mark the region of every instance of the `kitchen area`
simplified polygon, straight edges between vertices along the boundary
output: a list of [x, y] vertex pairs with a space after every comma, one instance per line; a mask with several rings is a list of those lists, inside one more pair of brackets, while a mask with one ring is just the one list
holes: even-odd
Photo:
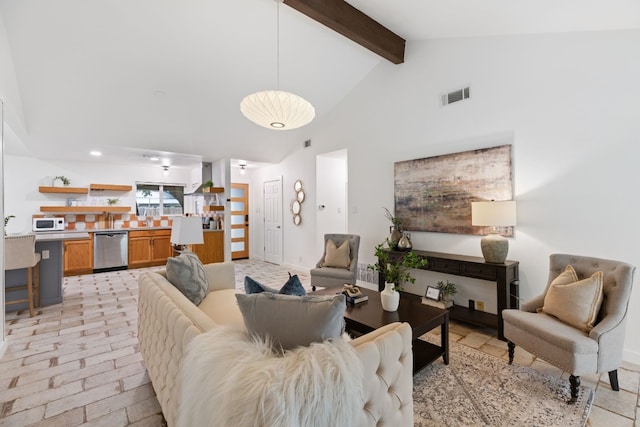
[[[29, 232], [36, 234], [35, 251], [40, 254], [39, 268], [40, 300], [41, 307], [62, 302], [64, 277], [68, 276], [165, 265], [168, 257], [175, 255], [171, 239], [172, 218], [176, 215], [174, 210], [167, 214], [152, 210], [154, 202], [141, 194], [136, 185], [120, 184], [99, 184], [91, 183], [80, 186], [64, 185], [37, 185], [37, 211], [31, 215]], [[197, 254], [203, 263], [220, 262], [225, 260], [225, 187], [202, 186], [202, 179], [197, 179], [183, 185], [184, 197], [181, 201], [186, 215], [201, 216], [204, 243], [191, 245], [191, 250]], [[5, 272], [5, 284], [6, 288], [25, 282], [26, 269]], [[23, 299], [26, 291], [6, 292], [6, 300]], [[22, 310], [28, 306], [24, 303], [5, 306], [7, 311]]]

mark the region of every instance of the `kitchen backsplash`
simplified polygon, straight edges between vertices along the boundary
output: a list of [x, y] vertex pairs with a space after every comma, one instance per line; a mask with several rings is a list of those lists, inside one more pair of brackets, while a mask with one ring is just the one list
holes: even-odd
[[[93, 214], [76, 214], [74, 215], [69, 214], [64, 215], [65, 221], [65, 230], [92, 230], [115, 229], [135, 229], [157, 227], [171, 227], [172, 221], [168, 216], [158, 216], [150, 217], [127, 214], [115, 214], [105, 215], [101, 214], [97, 215]], [[45, 217], [45, 215], [33, 215], [34, 218], [38, 218]]]

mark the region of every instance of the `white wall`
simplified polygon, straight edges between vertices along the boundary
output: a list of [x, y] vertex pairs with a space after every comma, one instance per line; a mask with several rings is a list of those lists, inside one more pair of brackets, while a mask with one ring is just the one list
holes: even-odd
[[[361, 234], [360, 262], [374, 263], [372, 247], [386, 237], [389, 225], [380, 207], [393, 208], [393, 162], [509, 143], [513, 144], [515, 198], [518, 203], [518, 222], [508, 258], [520, 261], [520, 295], [526, 300], [542, 291], [546, 283], [549, 253], [562, 252], [622, 260], [640, 267], [640, 227], [637, 219], [640, 203], [637, 193], [640, 126], [637, 104], [640, 93], [640, 56], [632, 54], [640, 44], [640, 31], [628, 31], [448, 39], [408, 43], [405, 63], [398, 66], [383, 62], [368, 75], [325, 120], [313, 123], [312, 148], [295, 152], [269, 174], [283, 173], [287, 189], [298, 175], [312, 172], [314, 154], [345, 148], [349, 150], [349, 232]], [[418, 249], [481, 256], [479, 236], [412, 232], [413, 244]], [[307, 211], [301, 227], [285, 229], [285, 263], [297, 264], [299, 253], [317, 248]], [[443, 108], [439, 107], [440, 94], [470, 83], [472, 100]], [[629, 326], [625, 344], [625, 360], [640, 363], [640, 336]], [[640, 323], [640, 291], [631, 294], [628, 325]], [[312, 266], [316, 255], [304, 259], [304, 265]], [[308, 195], [314, 196], [309, 179], [305, 180]], [[421, 293], [424, 283], [413, 290]], [[455, 278], [464, 287], [465, 279]]]
[[317, 219], [317, 239], [323, 241], [325, 233], [347, 233], [347, 215], [346, 211], [347, 197], [346, 193], [348, 180], [347, 173], [347, 155], [346, 150], [341, 150], [336, 152], [319, 155], [316, 159], [316, 177], [317, 203], [310, 208], [316, 211]]

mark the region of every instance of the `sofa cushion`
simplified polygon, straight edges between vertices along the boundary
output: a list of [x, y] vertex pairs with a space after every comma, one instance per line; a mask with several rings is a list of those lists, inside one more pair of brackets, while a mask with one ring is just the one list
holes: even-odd
[[276, 294], [281, 294], [301, 296], [305, 296], [306, 292], [297, 274], [292, 276], [289, 272], [289, 278], [280, 290], [275, 289], [262, 284], [248, 276], [245, 276], [244, 283], [244, 289], [247, 294], [251, 294], [265, 292], [270, 292]]
[[551, 315], [568, 324], [584, 331], [589, 332], [593, 327], [598, 315], [603, 298], [603, 271], [597, 271], [590, 277], [586, 279], [565, 284], [552, 282], [545, 296], [542, 311], [547, 314]]
[[187, 297], [194, 305], [199, 305], [207, 293], [208, 287], [205, 270], [203, 265], [195, 253], [191, 252], [184, 252], [178, 256], [168, 258], [166, 268], [167, 279]]
[[321, 342], [327, 339], [340, 337], [344, 329], [345, 296], [341, 294], [333, 296], [307, 296], [303, 297], [277, 294], [264, 292], [250, 295], [237, 294], [236, 298], [246, 327], [249, 332], [263, 338], [269, 337], [275, 346], [281, 347], [285, 350], [301, 346], [306, 346], [314, 342]]
[[325, 249], [325, 257], [324, 262], [321, 266], [325, 267], [344, 268], [349, 268], [351, 263], [349, 241], [347, 240], [343, 241], [338, 247], [333, 240], [329, 239], [328, 238]]
[[236, 325], [244, 328], [244, 321], [241, 313], [238, 307], [235, 296], [241, 290], [231, 289], [224, 289], [219, 291], [209, 292], [197, 308], [204, 313], [218, 325]]

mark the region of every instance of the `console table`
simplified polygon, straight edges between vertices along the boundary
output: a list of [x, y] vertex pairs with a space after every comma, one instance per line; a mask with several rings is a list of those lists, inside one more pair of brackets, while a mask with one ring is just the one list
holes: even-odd
[[[486, 263], [482, 257], [476, 257], [416, 250], [412, 252], [423, 258], [427, 259], [428, 263], [424, 269], [426, 270], [479, 279], [495, 282], [496, 286], [497, 315], [456, 305], [450, 308], [450, 318], [475, 325], [492, 327], [497, 329], [499, 339], [505, 341], [503, 329], [502, 309], [519, 308], [519, 262], [506, 260], [503, 264]], [[397, 260], [407, 252], [388, 250], [391, 260]], [[379, 273], [379, 291], [384, 290], [384, 279]]]

